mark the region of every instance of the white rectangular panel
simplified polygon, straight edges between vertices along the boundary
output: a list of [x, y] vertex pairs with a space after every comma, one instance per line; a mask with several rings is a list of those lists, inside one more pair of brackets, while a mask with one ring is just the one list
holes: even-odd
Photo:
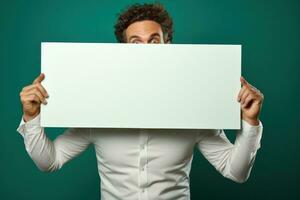
[[240, 129], [240, 105], [237, 101], [237, 96], [240, 89], [241, 61], [241, 45], [198, 45], [176, 44], [126, 44], [94, 43], [42, 43], [42, 57], [41, 70], [45, 75], [45, 79], [42, 83], [49, 94], [48, 105], [41, 105], [41, 126], [46, 127], [100, 127], [123, 128], [159, 128], [182, 129]]

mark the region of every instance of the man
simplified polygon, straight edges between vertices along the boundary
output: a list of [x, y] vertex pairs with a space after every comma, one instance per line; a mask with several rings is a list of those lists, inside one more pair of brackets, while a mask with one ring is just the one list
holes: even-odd
[[[259, 115], [264, 97], [260, 92], [241, 77], [242, 88], [236, 98], [241, 104], [242, 116], [242, 129], [237, 131], [237, 136], [234, 144], [230, 143], [223, 130], [184, 130], [132, 129], [107, 129], [85, 128], [70, 128], [52, 142], [47, 137], [44, 130], [40, 125], [40, 103], [47, 104], [48, 93], [41, 83], [45, 77], [43, 73], [35, 79], [31, 85], [24, 87], [20, 94], [21, 101], [23, 106], [23, 116], [18, 130], [24, 138], [25, 146], [27, 151], [39, 169], [43, 171], [54, 171], [59, 169], [67, 162], [85, 150], [90, 144], [94, 145], [96, 153], [99, 173], [101, 180], [101, 199], [107, 200], [118, 199], [127, 199], [131, 200], [138, 199], [168, 199], [173, 200], [190, 199], [189, 182], [189, 176], [195, 144], [207, 159], [223, 176], [240, 183], [244, 182], [248, 178], [256, 156], [257, 151], [260, 147], [260, 141], [262, 134], [262, 125], [259, 119]], [[172, 21], [168, 13], [160, 4], [135, 4], [120, 15], [115, 26], [115, 34], [118, 42], [135, 43], [170, 43], [172, 39]]]

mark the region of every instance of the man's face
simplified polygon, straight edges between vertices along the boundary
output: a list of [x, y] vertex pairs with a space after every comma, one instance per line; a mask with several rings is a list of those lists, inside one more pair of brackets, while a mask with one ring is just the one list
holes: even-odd
[[163, 32], [161, 26], [157, 22], [148, 20], [144, 20], [144, 21], [135, 22], [128, 26], [126, 30], [125, 31], [126, 42], [129, 43], [151, 44], [155, 44], [164, 43]]

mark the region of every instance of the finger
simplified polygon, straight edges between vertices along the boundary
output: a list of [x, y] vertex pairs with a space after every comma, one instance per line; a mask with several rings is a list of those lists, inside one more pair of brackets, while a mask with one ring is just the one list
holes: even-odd
[[33, 84], [39, 83], [44, 80], [45, 76], [44, 73], [41, 73], [33, 82]]
[[36, 86], [40, 91], [43, 95], [43, 96], [47, 98], [48, 96], [49, 98], [49, 96], [46, 90], [42, 85], [41, 83], [37, 83]]
[[261, 96], [262, 95], [261, 91], [256, 88], [253, 86], [252, 85], [252, 89], [255, 93], [257, 95]]
[[43, 86], [39, 83], [36, 84], [30, 86], [32, 87], [30, 87], [25, 91], [23, 92], [26, 94], [31, 92], [37, 90], [41, 92], [44, 98], [50, 97], [49, 96], [47, 92]]
[[38, 96], [38, 97], [41, 103], [42, 101], [43, 104], [47, 104], [47, 102], [45, 98], [39, 90], [39, 89], [36, 88], [30, 91], [26, 94], [27, 96], [34, 95]]
[[242, 75], [240, 78], [240, 81], [243, 86], [247, 86], [248, 84], [248, 83], [244, 77]]
[[24, 101], [27, 102], [27, 101], [39, 103], [40, 105], [41, 102], [39, 97], [35, 94], [31, 94], [29, 95], [25, 97], [24, 96]]
[[39, 100], [39, 102], [44, 103], [46, 100], [45, 99], [40, 92], [38, 92], [34, 91], [36, 92], [32, 91], [29, 93], [27, 93], [26, 97], [33, 95], [37, 96]]
[[240, 90], [238, 95], [238, 99], [239, 103], [241, 100], [241, 98], [243, 94], [247, 89], [247, 88], [243, 86]]
[[243, 104], [244, 104], [245, 101], [247, 97], [250, 93], [250, 92], [251, 91], [247, 90], [242, 94], [240, 103]]
[[253, 103], [257, 105], [261, 105], [261, 104], [263, 100], [263, 95], [256, 93], [254, 95], [254, 102]]
[[23, 88], [22, 91], [23, 92], [29, 91], [30, 90], [36, 86], [32, 84], [30, 85], [29, 85]]
[[250, 88], [254, 90], [258, 90], [256, 88], [247, 81], [246, 80], [242, 75], [240, 79], [242, 84], [242, 85]]
[[255, 100], [255, 96], [253, 94], [249, 94], [246, 98], [243, 104], [242, 105], [243, 108], [249, 107], [247, 106], [251, 103], [250, 102]]
[[34, 88], [38, 88], [40, 90], [44, 97], [48, 98], [49, 96], [48, 92], [46, 90], [42, 85], [41, 83], [38, 83], [34, 84], [24, 87], [21, 92], [25, 93], [34, 89]]

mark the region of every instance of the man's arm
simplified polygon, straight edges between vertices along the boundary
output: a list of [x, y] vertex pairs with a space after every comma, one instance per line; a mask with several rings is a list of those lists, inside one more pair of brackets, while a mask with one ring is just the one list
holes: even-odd
[[64, 134], [56, 138], [53, 142], [47, 138], [44, 128], [40, 126], [40, 103], [47, 104], [47, 99], [49, 96], [46, 90], [41, 83], [44, 80], [45, 76], [42, 72], [33, 82], [33, 83], [23, 88], [20, 94], [20, 98], [23, 109], [23, 114], [21, 122], [17, 130], [23, 137], [26, 149], [30, 156], [41, 171], [53, 171], [62, 167], [64, 163], [73, 158], [88, 147], [90, 134], [90, 129], [67, 129]]
[[34, 118], [27, 122], [22, 119], [17, 131], [23, 136], [26, 150], [39, 169], [42, 171], [54, 171], [61, 168], [65, 163], [73, 158], [79, 154], [87, 148], [90, 142], [89, 143], [90, 132], [89, 134], [90, 129], [69, 128], [61, 135], [56, 138], [53, 142], [46, 136], [44, 128], [40, 126], [40, 115], [38, 115]]
[[241, 104], [242, 118], [241, 130], [237, 131], [236, 139], [234, 145], [228, 140], [223, 130], [208, 130], [203, 133], [203, 131], [199, 133], [198, 146], [201, 152], [216, 169], [224, 176], [238, 182], [245, 182], [249, 177], [256, 155], [257, 151], [260, 147], [260, 142], [262, 135], [262, 129], [263, 129], [261, 121], [259, 120], [259, 116], [264, 98], [263, 94], [257, 89], [250, 84], [242, 77], [240, 79], [242, 87], [238, 95], [237, 100]]
[[242, 121], [242, 129], [237, 131], [236, 139], [234, 144], [231, 143], [226, 136], [223, 130], [208, 130], [200, 132], [197, 146], [206, 159], [224, 176], [236, 182], [241, 183], [245, 182], [249, 177], [251, 170], [253, 166], [257, 151], [260, 147], [260, 142], [262, 135], [262, 131], [263, 129], [261, 121], [258, 126], [254, 126], [243, 120]]

